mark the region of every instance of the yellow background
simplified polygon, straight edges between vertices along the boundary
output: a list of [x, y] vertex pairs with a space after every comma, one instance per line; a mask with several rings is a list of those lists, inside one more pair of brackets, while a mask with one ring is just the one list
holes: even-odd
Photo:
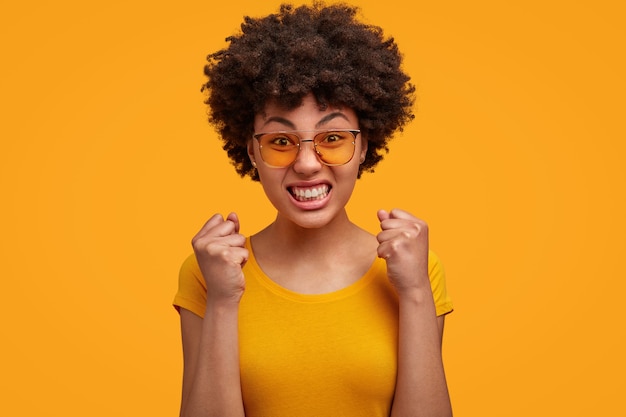
[[[353, 220], [376, 232], [376, 208], [402, 207], [430, 222], [432, 246], [444, 261], [456, 310], [447, 320], [444, 352], [454, 409], [458, 416], [557, 416], [625, 415], [623, 377], [626, 372], [624, 326], [625, 178], [625, 18], [623, 1], [374, 1], [361, 2], [364, 18], [394, 35], [405, 56], [406, 68], [419, 90], [417, 119], [392, 143], [391, 152], [375, 174], [363, 177], [349, 206]], [[205, 54], [224, 46], [223, 38], [237, 30], [244, 14], [259, 15], [274, 11], [278, 3], [247, 0], [216, 7], [211, 1], [41, 1], [4, 3], [0, 8], [0, 96], [1, 276], [0, 416], [174, 416], [178, 408], [181, 366], [178, 318], [171, 305], [179, 264], [190, 251], [189, 239], [213, 212], [238, 211], [246, 234], [255, 232], [274, 216], [258, 185], [236, 176], [206, 120], [200, 89]]]

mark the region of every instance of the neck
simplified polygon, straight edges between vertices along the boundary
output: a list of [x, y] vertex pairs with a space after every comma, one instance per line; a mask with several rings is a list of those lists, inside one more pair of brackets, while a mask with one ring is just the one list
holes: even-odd
[[343, 210], [329, 223], [317, 228], [307, 228], [297, 224], [279, 214], [274, 223], [252, 237], [252, 242], [255, 258], [268, 277], [284, 287], [296, 292], [315, 294], [333, 291], [351, 284], [363, 276], [371, 266], [373, 260], [376, 256], [377, 241], [374, 236], [352, 223]]
[[339, 248], [347, 243], [352, 242], [350, 238], [363, 231], [350, 221], [345, 210], [344, 210], [329, 223], [320, 228], [306, 228], [294, 223], [278, 214], [275, 221], [262, 232], [274, 244], [276, 253], [290, 253], [297, 252], [300, 254], [310, 254], [318, 258], [325, 253], [331, 254], [336, 253]]

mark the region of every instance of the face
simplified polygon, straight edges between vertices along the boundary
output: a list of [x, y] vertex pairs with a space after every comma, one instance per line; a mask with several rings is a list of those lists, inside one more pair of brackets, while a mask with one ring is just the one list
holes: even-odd
[[[258, 139], [253, 139], [249, 142], [248, 151], [250, 157], [257, 168], [261, 183], [268, 198], [278, 211], [278, 220], [287, 220], [301, 227], [308, 228], [317, 228], [325, 226], [342, 214], [355, 186], [360, 163], [365, 156], [367, 145], [360, 133], [356, 135], [354, 155], [347, 164], [336, 166], [327, 166], [319, 160], [311, 142], [302, 142], [294, 162], [288, 166], [280, 168], [268, 166], [261, 157]], [[281, 131], [296, 131], [303, 141], [313, 139], [316, 131], [335, 129], [359, 129], [358, 120], [354, 111], [349, 108], [328, 107], [322, 111], [313, 95], [307, 95], [298, 108], [288, 110], [273, 102], [267, 104], [263, 113], [256, 115], [254, 123], [255, 133]]]

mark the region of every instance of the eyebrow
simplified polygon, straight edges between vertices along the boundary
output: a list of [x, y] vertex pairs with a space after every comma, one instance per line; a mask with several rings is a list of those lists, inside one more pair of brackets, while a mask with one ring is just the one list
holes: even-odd
[[[316, 123], [315, 127], [317, 128], [321, 127], [325, 124], [338, 117], [345, 119], [346, 121], [350, 121], [349, 120], [346, 115], [341, 112], [334, 112], [325, 116], [319, 121]], [[272, 116], [265, 120], [264, 126], [272, 122], [276, 122], [285, 125], [291, 129], [295, 130], [296, 128], [295, 124], [289, 120], [285, 118], [277, 116]]]

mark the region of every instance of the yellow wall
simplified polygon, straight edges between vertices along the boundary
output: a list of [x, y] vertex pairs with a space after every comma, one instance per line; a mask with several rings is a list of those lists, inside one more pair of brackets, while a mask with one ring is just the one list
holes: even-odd
[[[419, 89], [418, 118], [391, 146], [391, 152], [375, 174], [362, 178], [349, 208], [353, 220], [376, 232], [376, 208], [405, 208], [431, 223], [431, 243], [444, 262], [456, 310], [447, 320], [444, 352], [454, 407], [458, 416], [584, 416], [624, 414], [622, 376], [626, 373], [623, 310], [625, 233], [626, 130], [624, 126], [626, 86], [624, 3], [620, 1], [405, 1], [361, 1], [364, 17], [395, 36], [406, 57], [406, 67]], [[178, 266], [190, 250], [189, 239], [212, 213], [237, 210], [245, 233], [252, 233], [271, 220], [274, 215], [259, 186], [234, 174], [206, 120], [200, 89], [205, 54], [224, 46], [223, 38], [237, 29], [244, 14], [261, 15], [275, 10], [277, 4], [252, 0], [226, 2], [227, 7], [212, 6], [212, 1], [5, 2], [0, 13], [0, 104], [1, 276], [0, 416], [171, 416], [177, 414], [181, 366], [178, 318], [170, 303], [175, 290]]]

